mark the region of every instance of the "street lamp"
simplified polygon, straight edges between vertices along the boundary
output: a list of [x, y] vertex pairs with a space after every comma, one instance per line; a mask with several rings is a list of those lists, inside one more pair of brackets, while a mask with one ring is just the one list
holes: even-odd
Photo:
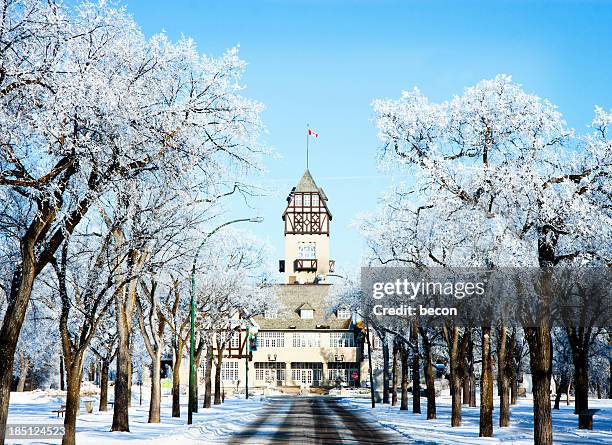
[[224, 223], [209, 232], [199, 245], [196, 251], [193, 261], [191, 275], [190, 330], [190, 362], [189, 385], [188, 414], [188, 424], [192, 424], [194, 407], [197, 402], [195, 394], [196, 379], [195, 372], [195, 362], [194, 358], [195, 346], [195, 281], [197, 262], [200, 252], [204, 245], [210, 238], [213, 235], [221, 229], [231, 224], [242, 222], [262, 223], [263, 217], [255, 217], [253, 218], [244, 218], [232, 220]]

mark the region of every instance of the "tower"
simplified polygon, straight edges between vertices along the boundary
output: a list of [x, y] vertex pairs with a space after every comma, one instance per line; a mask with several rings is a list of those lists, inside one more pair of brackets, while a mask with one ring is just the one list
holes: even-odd
[[334, 261], [330, 260], [329, 247], [330, 223], [332, 216], [327, 206], [327, 197], [322, 188], [317, 186], [308, 169], [307, 169], [297, 185], [292, 190], [287, 198], [287, 206], [282, 216], [284, 223], [285, 251], [285, 260], [280, 262], [279, 270], [285, 273], [286, 282], [290, 284], [297, 283], [301, 284], [322, 283], [328, 273], [333, 272], [334, 266]]

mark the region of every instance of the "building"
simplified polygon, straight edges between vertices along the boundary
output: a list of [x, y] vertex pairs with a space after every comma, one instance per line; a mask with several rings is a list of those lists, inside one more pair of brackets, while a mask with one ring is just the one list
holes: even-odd
[[362, 350], [356, 343], [355, 333], [350, 312], [343, 309], [331, 313], [327, 308], [326, 300], [331, 287], [328, 276], [334, 272], [334, 262], [330, 257], [329, 241], [332, 216], [327, 203], [328, 199], [322, 188], [318, 187], [310, 173], [307, 169], [296, 186], [290, 191], [282, 218], [284, 225], [284, 259], [279, 261], [279, 271], [284, 273], [285, 283], [274, 286], [281, 306], [279, 310], [268, 312], [251, 320], [253, 330], [257, 330], [255, 349], [249, 352], [248, 361], [245, 352], [245, 331], [237, 332], [225, 351], [222, 372], [223, 387], [227, 390], [245, 387], [248, 362], [248, 376], [249, 388], [276, 387], [282, 389], [301, 387], [330, 387], [342, 382], [348, 385], [359, 385], [364, 376]]

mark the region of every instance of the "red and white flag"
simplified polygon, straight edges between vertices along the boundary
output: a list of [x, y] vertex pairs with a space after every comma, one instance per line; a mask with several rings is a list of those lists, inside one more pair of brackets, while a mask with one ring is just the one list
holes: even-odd
[[319, 134], [314, 131], [313, 130], [309, 128], [308, 131], [308, 135], [311, 136], [315, 136], [313, 137], [318, 138]]

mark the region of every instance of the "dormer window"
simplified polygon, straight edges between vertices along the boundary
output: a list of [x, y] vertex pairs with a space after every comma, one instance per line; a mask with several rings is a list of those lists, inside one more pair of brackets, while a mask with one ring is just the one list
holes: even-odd
[[342, 320], [350, 319], [351, 317], [351, 313], [349, 309], [345, 308], [338, 308], [336, 314], [338, 319], [344, 319]]
[[303, 319], [313, 319], [314, 317], [314, 310], [310, 309], [300, 309], [300, 317]]

